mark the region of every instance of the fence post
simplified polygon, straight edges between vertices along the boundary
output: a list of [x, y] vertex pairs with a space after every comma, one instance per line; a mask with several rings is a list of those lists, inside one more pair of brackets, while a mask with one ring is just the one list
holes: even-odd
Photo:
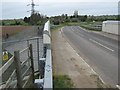
[[33, 57], [32, 44], [30, 44], [30, 56], [31, 62], [32, 74], [32, 83], [34, 83], [34, 68]]
[[20, 58], [19, 51], [15, 51], [14, 53], [14, 57], [16, 69], [17, 82], [17, 88], [22, 88], [23, 83], [22, 80], [21, 65], [20, 62]]

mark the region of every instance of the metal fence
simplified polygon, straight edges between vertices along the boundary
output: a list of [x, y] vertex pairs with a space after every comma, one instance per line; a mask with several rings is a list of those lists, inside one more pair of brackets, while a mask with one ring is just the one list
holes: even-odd
[[[43, 55], [43, 43], [42, 45], [43, 41], [41, 37], [34, 37], [34, 38], [19, 40], [13, 41], [3, 42], [3, 51], [5, 49], [6, 50], [13, 55], [14, 53], [14, 51], [20, 50], [25, 48], [29, 46], [29, 44], [32, 44], [33, 46], [33, 52], [34, 66], [35, 71], [38, 71], [39, 67], [39, 60]], [[29, 52], [28, 54], [26, 50], [26, 53], [22, 54], [22, 57], [19, 58], [21, 58], [21, 62], [28, 57], [26, 56], [29, 56]], [[4, 61], [3, 62], [4, 64]]]

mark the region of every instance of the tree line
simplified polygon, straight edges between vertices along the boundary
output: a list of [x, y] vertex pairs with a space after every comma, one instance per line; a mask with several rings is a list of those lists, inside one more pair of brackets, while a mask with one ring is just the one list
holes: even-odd
[[75, 23], [80, 22], [94, 22], [92, 21], [100, 22], [108, 20], [120, 20], [119, 17], [120, 19], [120, 15], [103, 15], [99, 16], [89, 15], [80, 15], [79, 16], [78, 11], [75, 11], [73, 15], [69, 16], [67, 15], [69, 14], [63, 14], [58, 16], [54, 16], [50, 17], [50, 18], [45, 15], [39, 14], [40, 13], [35, 13], [28, 17], [24, 17], [24, 19], [20, 19], [16, 20], [18, 19], [10, 20], [2, 20], [0, 23], [2, 25], [42, 25], [48, 20], [46, 19], [50, 19], [52, 23], [52, 24], [57, 25], [65, 23], [70, 23], [70, 22], [74, 23], [77, 22]]
[[24, 22], [25, 22], [32, 25], [39, 25], [44, 24], [44, 22], [49, 18], [47, 16], [37, 13], [32, 14], [30, 17], [24, 17]]
[[89, 15], [79, 15], [75, 13], [74, 15], [68, 16], [67, 14], [63, 14], [58, 16], [55, 16], [50, 18], [51, 22], [55, 25], [59, 25], [59, 24], [64, 23], [77, 22], [75, 23], [80, 22], [94, 22], [92, 21], [100, 22], [108, 20], [119, 20], [119, 18], [120, 16], [116, 15], [103, 15], [99, 16]]
[[7, 25], [42, 25], [47, 21], [48, 17], [46, 15], [38, 14], [40, 13], [35, 13], [33, 14], [28, 17], [25, 16], [23, 19], [18, 19], [6, 20], [2, 20], [0, 21], [0, 25], [4, 25], [2, 26]]

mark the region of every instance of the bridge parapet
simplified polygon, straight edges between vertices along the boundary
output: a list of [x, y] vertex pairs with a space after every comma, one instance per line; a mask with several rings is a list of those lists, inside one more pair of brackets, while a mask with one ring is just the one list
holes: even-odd
[[40, 88], [42, 86], [43, 89], [49, 88], [50, 89], [51, 88], [52, 90], [53, 86], [52, 73], [52, 63], [51, 48], [51, 40], [50, 25], [50, 21], [47, 21], [44, 26], [43, 38], [43, 42], [44, 50], [43, 58], [40, 59], [40, 67], [41, 65], [40, 70], [40, 74], [41, 72], [40, 78], [35, 80], [35, 82], [40, 84]]

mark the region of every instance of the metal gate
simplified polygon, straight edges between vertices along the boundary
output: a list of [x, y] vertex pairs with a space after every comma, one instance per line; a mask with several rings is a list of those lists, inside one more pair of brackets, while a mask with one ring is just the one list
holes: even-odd
[[[39, 60], [43, 55], [43, 42], [41, 37], [37, 37], [33, 38], [21, 40], [11, 41], [5, 42], [4, 41], [2, 45], [3, 45], [2, 49], [3, 51], [6, 50], [13, 55], [14, 53], [14, 51], [21, 50], [29, 46], [29, 44], [32, 44], [33, 48], [33, 52], [34, 66], [34, 71], [38, 71], [39, 65], [38, 60], [39, 62]], [[21, 63], [23, 59], [24, 61], [28, 55], [29, 57], [29, 53], [23, 53], [22, 57], [21, 58]], [[7, 61], [3, 61], [3, 65], [4, 64], [8, 61], [6, 60]]]

